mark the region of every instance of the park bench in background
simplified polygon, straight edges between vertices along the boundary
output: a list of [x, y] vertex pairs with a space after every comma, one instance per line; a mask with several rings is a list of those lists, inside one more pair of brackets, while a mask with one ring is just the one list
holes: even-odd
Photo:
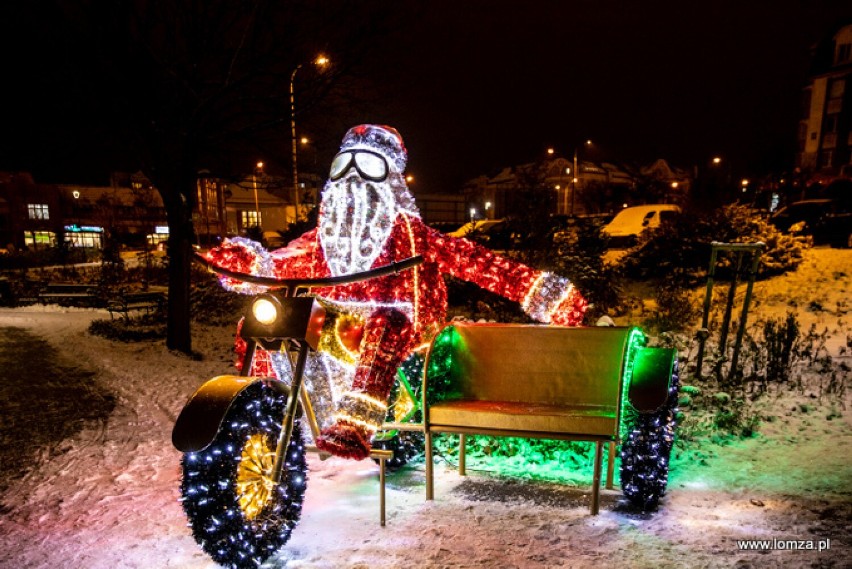
[[113, 319], [117, 313], [127, 320], [133, 312], [148, 314], [165, 311], [166, 296], [163, 292], [157, 291], [147, 291], [145, 292], [130, 292], [124, 293], [115, 298], [111, 299], [107, 304], [107, 309]]
[[42, 304], [54, 304], [93, 307], [98, 305], [98, 297], [96, 293], [96, 286], [90, 284], [49, 282], [39, 291], [37, 299]]

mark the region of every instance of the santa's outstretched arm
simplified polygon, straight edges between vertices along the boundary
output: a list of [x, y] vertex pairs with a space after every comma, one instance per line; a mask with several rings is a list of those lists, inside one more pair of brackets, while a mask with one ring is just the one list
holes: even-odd
[[490, 250], [469, 240], [450, 237], [428, 227], [427, 239], [441, 272], [466, 281], [472, 282], [485, 289], [519, 303], [527, 314], [541, 322], [567, 326], [575, 326], [581, 324], [587, 305], [586, 301], [570, 280], [555, 274], [535, 269], [496, 254]]
[[[237, 237], [224, 240], [222, 244], [207, 252], [206, 259], [218, 267], [238, 272], [259, 276], [282, 278], [310, 278], [328, 276], [324, 274], [318, 274], [317, 265], [317, 249], [316, 230], [312, 230], [282, 248], [270, 252], [259, 243], [245, 238]], [[265, 287], [239, 281], [226, 277], [221, 277], [220, 281], [226, 289], [245, 294], [256, 294], [263, 291]]]

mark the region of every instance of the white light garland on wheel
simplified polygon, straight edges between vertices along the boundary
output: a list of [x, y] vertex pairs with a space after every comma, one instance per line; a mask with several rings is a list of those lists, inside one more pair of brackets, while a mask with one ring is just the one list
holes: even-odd
[[196, 540], [213, 559], [224, 566], [239, 569], [258, 566], [286, 543], [300, 516], [307, 470], [300, 428], [296, 426], [287, 454], [281, 483], [272, 487], [270, 495], [256, 511], [241, 506], [238, 484], [238, 467], [245, 448], [265, 436], [264, 444], [273, 450], [281, 427], [285, 398], [258, 382], [248, 387], [235, 399], [214, 441], [202, 451], [185, 454], [182, 461], [181, 501]]
[[655, 509], [667, 486], [670, 454], [674, 441], [678, 412], [677, 404], [679, 380], [677, 361], [676, 360], [666, 402], [658, 411], [648, 414], [639, 413], [629, 407], [621, 421], [626, 425], [626, 436], [622, 437], [621, 458], [621, 483], [624, 494], [633, 504], [646, 511]]

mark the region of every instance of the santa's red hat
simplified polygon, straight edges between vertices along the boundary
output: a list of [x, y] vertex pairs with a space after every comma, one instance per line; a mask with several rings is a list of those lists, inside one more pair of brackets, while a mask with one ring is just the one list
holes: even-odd
[[407, 160], [407, 153], [401, 136], [397, 130], [389, 126], [381, 125], [363, 124], [351, 128], [345, 135], [341, 144], [340, 151], [362, 148], [368, 149], [382, 154], [395, 169], [400, 173], [404, 171]]

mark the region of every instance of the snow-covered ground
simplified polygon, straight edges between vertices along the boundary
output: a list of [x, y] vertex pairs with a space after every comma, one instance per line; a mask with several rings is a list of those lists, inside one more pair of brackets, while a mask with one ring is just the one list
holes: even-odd
[[[266, 566], [283, 568], [492, 567], [852, 567], [852, 423], [849, 397], [816, 399], [784, 391], [761, 400], [761, 412], [775, 420], [764, 422], [756, 438], [677, 450], [668, 493], [657, 513], [641, 515], [620, 508], [618, 491], [604, 491], [601, 516], [588, 515], [588, 481], [578, 486], [498, 479], [475, 469], [465, 480], [443, 465], [438, 465], [436, 501], [425, 503], [422, 463], [388, 477], [388, 526], [378, 526], [378, 468], [371, 462], [310, 459], [310, 477], [302, 520], [289, 542]], [[108, 569], [164, 567], [215, 568], [193, 540], [178, 501], [179, 454], [170, 444], [171, 427], [186, 398], [207, 378], [230, 371], [230, 329], [195, 327], [194, 346], [205, 355], [201, 361], [168, 352], [161, 343], [120, 344], [86, 334], [89, 320], [107, 316], [100, 311], [31, 307], [0, 310], [0, 326], [22, 327], [47, 339], [69, 363], [94, 370], [99, 387], [116, 395], [116, 407], [108, 421], [84, 430], [50, 453], [34, 454], [25, 474], [0, 495], [0, 567]], [[852, 284], [852, 251], [814, 249], [798, 272], [756, 286], [756, 317], [782, 314], [797, 304], [801, 321], [830, 327], [832, 356], [848, 363], [849, 301]], [[831, 541], [826, 551], [740, 551], [737, 542], [742, 539]]]

